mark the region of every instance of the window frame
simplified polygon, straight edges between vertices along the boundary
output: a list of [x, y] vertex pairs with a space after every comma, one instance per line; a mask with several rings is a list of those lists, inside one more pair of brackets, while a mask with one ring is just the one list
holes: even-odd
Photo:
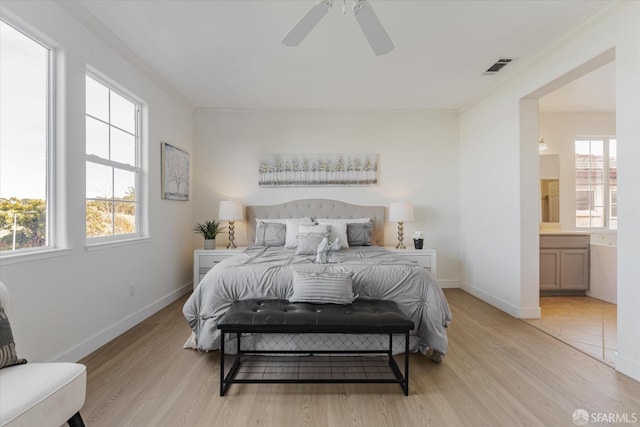
[[[612, 202], [611, 197], [612, 193], [610, 175], [611, 169], [610, 144], [612, 140], [617, 142], [617, 135], [604, 135], [596, 136], [593, 135], [589, 136], [578, 136], [574, 137], [573, 151], [574, 159], [574, 180], [577, 169], [575, 162], [576, 154], [576, 141], [603, 141], [603, 167], [602, 171], [603, 177], [603, 203], [602, 207], [603, 213], [603, 226], [591, 226], [587, 227], [575, 225], [576, 230], [587, 231], [616, 231], [618, 228], [611, 228], [612, 220], [618, 216], [612, 218], [611, 211]], [[574, 194], [580, 191], [589, 191], [594, 196], [596, 192], [595, 188], [583, 189], [577, 189], [577, 182], [574, 181]], [[577, 213], [578, 201], [576, 196], [574, 199], [574, 225], [577, 220]], [[588, 218], [594, 218], [591, 214]], [[617, 198], [616, 200], [616, 210], [617, 208]], [[616, 187], [616, 196], [617, 194], [617, 185]]]
[[[85, 157], [84, 161], [85, 171], [85, 202], [84, 219], [85, 243], [87, 247], [99, 247], [105, 244], [118, 244], [139, 239], [144, 237], [143, 212], [147, 210], [143, 203], [143, 159], [143, 137], [142, 133], [143, 127], [143, 102], [120, 85], [105, 77], [95, 69], [87, 67], [85, 74], [85, 107], [84, 116], [85, 130], [84, 147]], [[87, 236], [86, 215], [86, 202], [93, 199], [86, 196], [86, 168], [87, 162], [135, 173], [135, 213], [136, 229], [135, 233], [117, 234], [91, 237]], [[130, 133], [112, 124], [101, 119], [88, 114], [86, 106], [86, 77], [91, 78], [111, 91], [131, 102], [135, 107], [135, 166], [108, 159], [92, 154], [87, 154], [86, 144], [87, 140], [86, 131], [86, 118], [90, 117], [116, 129]], [[115, 193], [109, 202], [116, 203]], [[116, 225], [112, 223], [113, 231]]]
[[45, 154], [46, 158], [45, 187], [45, 246], [22, 248], [9, 251], [0, 251], [0, 257], [3, 265], [14, 262], [18, 262], [32, 258], [55, 256], [54, 251], [67, 252], [60, 245], [57, 232], [58, 204], [56, 200], [57, 176], [57, 130], [56, 125], [57, 87], [56, 83], [57, 75], [56, 50], [52, 44], [46, 42], [43, 38], [36, 35], [36, 31], [31, 31], [8, 17], [0, 14], [0, 21], [9, 26], [42, 47], [47, 50], [46, 104]]

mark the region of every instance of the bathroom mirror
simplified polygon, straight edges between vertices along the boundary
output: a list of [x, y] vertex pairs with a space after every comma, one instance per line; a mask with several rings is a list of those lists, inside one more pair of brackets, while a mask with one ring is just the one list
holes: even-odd
[[541, 179], [541, 218], [543, 223], [553, 222], [551, 223], [560, 222], [559, 195], [559, 179]]
[[559, 156], [556, 154], [544, 154], [540, 156], [540, 167], [541, 223], [560, 223], [559, 166]]

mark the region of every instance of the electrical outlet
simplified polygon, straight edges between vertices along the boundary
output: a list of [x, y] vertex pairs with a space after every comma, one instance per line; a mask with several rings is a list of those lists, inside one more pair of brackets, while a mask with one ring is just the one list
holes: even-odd
[[135, 287], [134, 283], [130, 283], [129, 288], [129, 296], [134, 296], [135, 294]]

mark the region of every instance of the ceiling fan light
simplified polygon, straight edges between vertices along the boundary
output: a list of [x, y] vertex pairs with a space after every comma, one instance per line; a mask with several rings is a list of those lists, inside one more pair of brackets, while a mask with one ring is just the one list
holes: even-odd
[[329, 11], [333, 5], [333, 0], [319, 0], [304, 16], [285, 36], [282, 40], [282, 43], [288, 46], [298, 46], [318, 23]]
[[354, 15], [376, 56], [383, 55], [391, 51], [394, 47], [393, 43], [371, 6], [367, 0], [357, 0], [353, 8]]

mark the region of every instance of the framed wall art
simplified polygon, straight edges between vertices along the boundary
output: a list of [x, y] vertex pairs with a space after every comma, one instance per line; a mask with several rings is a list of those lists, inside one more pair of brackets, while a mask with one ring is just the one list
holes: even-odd
[[299, 186], [370, 186], [377, 185], [377, 175], [378, 169], [377, 154], [365, 153], [331, 154], [265, 154], [260, 156], [258, 169], [259, 181], [259, 186], [264, 187]]
[[165, 142], [161, 142], [161, 185], [162, 183], [161, 193], [163, 199], [185, 201], [189, 201], [189, 178], [190, 174], [189, 153]]

